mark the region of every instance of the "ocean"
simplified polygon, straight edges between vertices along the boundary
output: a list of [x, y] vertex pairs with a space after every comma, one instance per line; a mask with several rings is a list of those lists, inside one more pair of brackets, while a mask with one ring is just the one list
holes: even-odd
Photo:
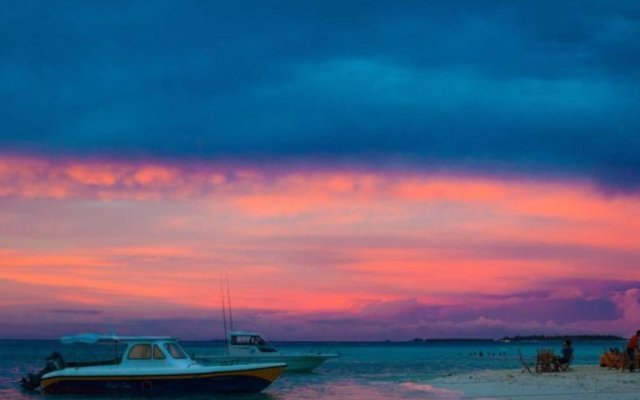
[[[509, 343], [478, 341], [457, 341], [453, 342], [415, 342], [337, 343], [329, 342], [307, 343], [274, 343], [284, 352], [338, 352], [340, 357], [329, 361], [312, 373], [287, 373], [260, 394], [238, 395], [176, 396], [170, 399], [271, 400], [313, 400], [326, 399], [355, 400], [428, 399], [436, 400], [451, 399], [451, 394], [429, 386], [429, 380], [436, 377], [482, 369], [508, 369], [521, 367], [517, 351], [521, 350], [527, 360], [532, 360], [538, 348], [552, 348], [559, 353], [561, 342], [513, 342]], [[53, 351], [61, 351], [67, 357], [71, 356], [69, 350], [55, 341], [36, 341], [0, 340], [0, 399], [37, 400], [45, 397], [41, 394], [22, 391], [19, 385], [20, 378], [28, 372], [39, 371], [44, 364], [44, 358]], [[586, 342], [574, 342], [575, 355], [574, 363], [596, 365], [603, 349], [622, 346], [626, 343], [618, 341], [590, 341]], [[183, 346], [192, 354], [223, 353], [222, 342], [183, 342]], [[78, 396], [54, 396], [58, 398], [81, 400], [90, 397]]]

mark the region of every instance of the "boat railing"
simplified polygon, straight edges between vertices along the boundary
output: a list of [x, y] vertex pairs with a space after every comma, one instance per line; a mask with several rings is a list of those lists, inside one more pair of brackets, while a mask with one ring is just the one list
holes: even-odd
[[117, 365], [121, 363], [121, 358], [117, 358], [119, 359], [104, 360], [96, 361], [90, 361], [70, 362], [66, 363], [66, 366], [76, 368], [80, 367], [99, 366]]

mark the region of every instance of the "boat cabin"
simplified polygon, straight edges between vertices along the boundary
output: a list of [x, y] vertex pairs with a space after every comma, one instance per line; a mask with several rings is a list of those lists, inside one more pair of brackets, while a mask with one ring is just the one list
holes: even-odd
[[[113, 345], [113, 353], [108, 359], [100, 361], [74, 361], [65, 363], [60, 356], [59, 362], [61, 367], [85, 367], [103, 365], [119, 365], [125, 367], [173, 367], [194, 362], [174, 337], [149, 337], [137, 336], [133, 337], [91, 334], [62, 337], [61, 342], [65, 344], [76, 345], [80, 344], [99, 345]], [[74, 355], [78, 351], [74, 349]]]
[[254, 332], [240, 331], [231, 331], [228, 335], [228, 350], [230, 355], [245, 355], [249, 354], [254, 355], [258, 355], [264, 353], [273, 353], [279, 350], [266, 340], [259, 334]]

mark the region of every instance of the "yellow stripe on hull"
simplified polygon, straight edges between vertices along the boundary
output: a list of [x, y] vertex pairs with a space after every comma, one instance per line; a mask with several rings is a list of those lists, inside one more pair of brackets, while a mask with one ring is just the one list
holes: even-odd
[[43, 388], [61, 381], [106, 381], [119, 380], [134, 381], [175, 379], [204, 379], [225, 376], [249, 376], [263, 379], [269, 382], [275, 381], [285, 370], [286, 366], [279, 366], [240, 371], [227, 371], [193, 374], [178, 374], [156, 375], [132, 375], [90, 376], [59, 376], [43, 379], [41, 383]]

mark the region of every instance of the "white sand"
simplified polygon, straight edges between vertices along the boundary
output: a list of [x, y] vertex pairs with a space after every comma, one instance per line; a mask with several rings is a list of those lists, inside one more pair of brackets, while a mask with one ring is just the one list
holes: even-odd
[[573, 366], [569, 372], [539, 374], [523, 373], [519, 370], [490, 370], [449, 376], [435, 379], [428, 382], [433, 387], [444, 391], [449, 390], [452, 398], [459, 397], [474, 399], [525, 399], [529, 400], [548, 399], [584, 399], [588, 400], [597, 399], [623, 400], [640, 399], [640, 373], [621, 372], [617, 370], [610, 370], [596, 366]]

